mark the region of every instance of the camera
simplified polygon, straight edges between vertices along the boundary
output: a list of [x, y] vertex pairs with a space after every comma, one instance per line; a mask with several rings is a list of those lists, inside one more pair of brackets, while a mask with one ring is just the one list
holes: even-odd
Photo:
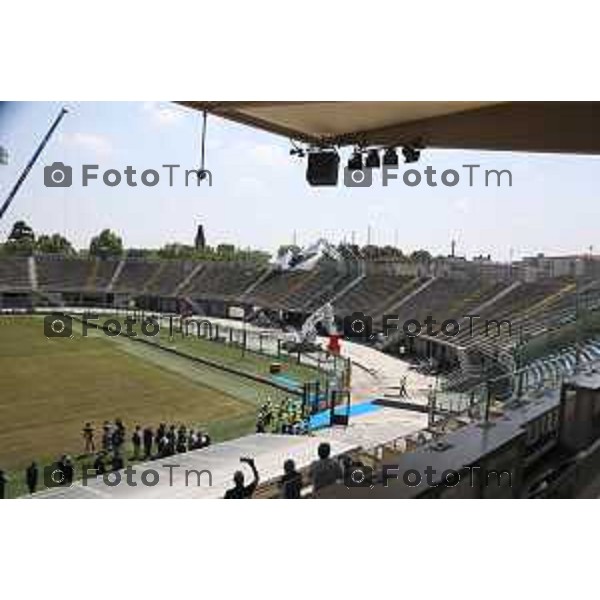
[[65, 472], [58, 464], [48, 466], [44, 467], [43, 472], [44, 485], [49, 488], [66, 487], [70, 485], [67, 480], [67, 476]]
[[348, 467], [344, 474], [344, 485], [349, 488], [358, 487], [373, 487], [373, 468], [365, 465], [356, 465]]
[[48, 315], [44, 318], [44, 333], [47, 338], [68, 338], [72, 336], [72, 319], [70, 316], [62, 314], [54, 314]]
[[372, 317], [368, 316], [361, 312], [353, 312], [350, 316], [346, 316], [343, 321], [344, 335], [348, 338], [370, 338], [372, 333]]
[[53, 164], [44, 168], [44, 185], [47, 187], [70, 187], [72, 184], [72, 167], [68, 166], [61, 162], [54, 162]]
[[344, 185], [347, 187], [370, 187], [372, 184], [372, 172], [371, 168], [353, 169], [349, 167], [344, 167]]

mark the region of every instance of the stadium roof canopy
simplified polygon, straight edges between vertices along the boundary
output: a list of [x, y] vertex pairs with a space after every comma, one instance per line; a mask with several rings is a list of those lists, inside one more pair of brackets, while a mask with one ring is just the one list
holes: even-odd
[[376, 102], [336, 101], [231, 101], [225, 102], [181, 101], [180, 104], [299, 141], [316, 145], [349, 145], [358, 144], [377, 146], [419, 145], [426, 147], [537, 152], [552, 152], [594, 154], [600, 153], [600, 102], [543, 102], [393, 101]]

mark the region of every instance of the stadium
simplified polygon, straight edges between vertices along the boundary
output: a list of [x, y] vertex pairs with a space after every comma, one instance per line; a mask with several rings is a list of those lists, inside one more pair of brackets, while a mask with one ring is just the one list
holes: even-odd
[[[58, 498], [163, 497], [223, 497], [242, 456], [253, 456], [260, 479], [253, 497], [279, 497], [283, 463], [291, 458], [303, 482], [301, 496], [332, 497], [571, 497], [592, 485], [598, 453], [600, 401], [600, 257], [592, 252], [551, 256], [540, 254], [507, 261], [458, 256], [454, 241], [442, 256], [424, 251], [405, 254], [391, 246], [315, 240], [303, 247], [281, 243], [281, 251], [273, 258], [222, 246], [210, 256], [200, 224], [189, 256], [146, 254], [111, 246], [113, 232], [103, 231], [87, 256], [65, 248], [50, 252], [24, 221], [15, 222], [0, 255], [0, 371], [2, 378], [0, 460], [10, 497]], [[446, 147], [555, 152], [597, 151], [589, 123], [598, 123], [600, 112], [593, 102], [575, 110], [569, 103], [454, 103], [346, 103], [219, 103], [183, 102], [183, 106], [296, 139], [293, 151], [308, 154], [307, 180], [312, 185], [331, 185], [334, 146], [356, 145], [359, 161], [393, 160], [392, 147], [403, 147], [406, 162], [417, 160], [424, 148]], [[100, 477], [81, 484], [92, 461], [117, 474], [128, 464], [149, 466], [163, 475], [169, 470], [159, 460], [175, 456], [181, 465], [212, 474], [210, 487], [188, 486], [181, 474], [150, 488], [106, 484]], [[440, 473], [460, 474], [474, 466], [506, 474], [511, 484], [482, 482], [420, 487], [403, 480], [381, 485], [385, 464], [420, 472], [432, 463]], [[318, 490], [311, 486], [311, 468], [323, 445], [327, 445], [345, 480]], [[71, 470], [67, 485], [43, 478], [41, 472], [64, 469], [66, 459]], [[28, 489], [23, 473], [34, 460], [40, 472], [38, 485]], [[559, 114], [565, 136], [541, 127]], [[515, 122], [539, 123], [524, 140]], [[150, 452], [142, 452], [143, 429], [150, 431]], [[324, 144], [323, 123], [333, 128]]]

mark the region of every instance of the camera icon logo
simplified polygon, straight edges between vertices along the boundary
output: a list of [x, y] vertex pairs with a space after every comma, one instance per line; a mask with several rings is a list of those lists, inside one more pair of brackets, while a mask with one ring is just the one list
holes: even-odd
[[56, 464], [44, 467], [43, 474], [44, 484], [47, 488], [66, 487], [70, 485], [67, 479], [67, 475], [63, 469], [61, 469], [59, 465]]
[[350, 315], [345, 317], [343, 321], [344, 336], [348, 338], [362, 338], [367, 339], [371, 337], [372, 333], [372, 317], [368, 316], [361, 312], [355, 312]]
[[44, 318], [44, 333], [47, 338], [70, 338], [72, 335], [72, 319], [70, 316], [62, 314], [54, 314], [48, 315]]
[[44, 185], [47, 187], [70, 187], [72, 184], [72, 167], [68, 166], [61, 162], [54, 162], [53, 164], [45, 167], [44, 170]]
[[344, 169], [344, 185], [347, 187], [370, 187], [372, 184], [372, 168], [354, 169], [346, 167]]
[[367, 487], [371, 488], [374, 487], [373, 480], [373, 468], [365, 465], [358, 466], [352, 466], [344, 474], [344, 485], [349, 488], [360, 487]]

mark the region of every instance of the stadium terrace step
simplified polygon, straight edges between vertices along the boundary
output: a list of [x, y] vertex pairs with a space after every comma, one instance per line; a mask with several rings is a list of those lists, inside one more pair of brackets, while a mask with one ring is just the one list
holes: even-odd
[[27, 257], [2, 257], [0, 260], [0, 288], [9, 291], [25, 291], [31, 289], [31, 283]]

